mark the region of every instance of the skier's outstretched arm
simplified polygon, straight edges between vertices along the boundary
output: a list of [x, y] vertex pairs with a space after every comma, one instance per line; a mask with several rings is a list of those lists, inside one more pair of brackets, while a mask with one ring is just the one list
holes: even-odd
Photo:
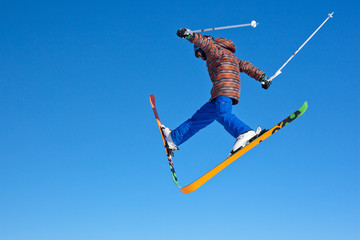
[[261, 70], [255, 67], [254, 65], [247, 61], [243, 61], [239, 59], [238, 62], [239, 62], [239, 66], [240, 72], [244, 72], [245, 73], [252, 78], [262, 83], [262, 87], [265, 89], [266, 89], [270, 86], [271, 82], [267, 82], [266, 80], [267, 78], [264, 72]]
[[220, 53], [217, 47], [215, 47], [212, 37], [204, 36], [202, 34], [198, 33], [194, 33], [190, 30], [186, 28], [182, 28], [177, 31], [177, 35], [182, 38], [185, 38], [196, 46], [203, 50], [207, 56], [216, 57], [218, 57]]

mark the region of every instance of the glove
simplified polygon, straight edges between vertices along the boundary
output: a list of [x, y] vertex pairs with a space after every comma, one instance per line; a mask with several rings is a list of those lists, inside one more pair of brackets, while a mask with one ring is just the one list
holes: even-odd
[[182, 28], [177, 31], [177, 36], [181, 37], [179, 38], [191, 39], [193, 36], [193, 34], [191, 30], [186, 28]]
[[272, 82], [273, 81], [268, 81], [268, 76], [267, 78], [264, 74], [259, 80], [261, 82], [262, 88], [267, 89], [269, 88]]

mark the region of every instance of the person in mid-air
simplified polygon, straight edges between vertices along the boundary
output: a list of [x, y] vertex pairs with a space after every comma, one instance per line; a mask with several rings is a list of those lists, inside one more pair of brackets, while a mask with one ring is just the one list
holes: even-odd
[[190, 30], [186, 28], [182, 28], [177, 31], [177, 35], [181, 38], [185, 38], [194, 45], [195, 56], [202, 59], [206, 62], [210, 78], [213, 84], [210, 100], [206, 103], [189, 119], [173, 130], [171, 130], [163, 125], [161, 127], [169, 148], [172, 151], [178, 150], [178, 147], [199, 131], [216, 120], [218, 122], [223, 125], [226, 131], [233, 136], [236, 140], [230, 153], [231, 154], [244, 147], [248, 144], [250, 140], [257, 136], [261, 130], [260, 126], [255, 131], [243, 122], [232, 113], [232, 105], [238, 104], [240, 97], [240, 72], [243, 72], [256, 80], [261, 82], [262, 87], [267, 90], [271, 83], [265, 80], [268, 79], [263, 71], [255, 67], [250, 62], [241, 60], [234, 55], [236, 48], [232, 41], [224, 38], [213, 38], [210, 36], [204, 36], [198, 33], [194, 33]]

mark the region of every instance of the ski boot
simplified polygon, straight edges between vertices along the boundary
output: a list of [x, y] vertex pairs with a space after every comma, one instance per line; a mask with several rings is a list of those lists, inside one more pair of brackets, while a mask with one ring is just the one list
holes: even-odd
[[256, 132], [253, 130], [248, 131], [244, 133], [243, 133], [237, 137], [235, 142], [229, 155], [230, 156], [234, 154], [236, 152], [243, 148], [247, 145], [253, 140], [259, 136], [263, 131], [262, 131], [260, 126], [259, 126], [256, 131]]
[[161, 129], [164, 136], [166, 140], [166, 147], [168, 150], [170, 155], [172, 156], [174, 155], [174, 151], [179, 150], [179, 149], [173, 141], [170, 132], [171, 134], [171, 129], [168, 128], [163, 125], [161, 125]]

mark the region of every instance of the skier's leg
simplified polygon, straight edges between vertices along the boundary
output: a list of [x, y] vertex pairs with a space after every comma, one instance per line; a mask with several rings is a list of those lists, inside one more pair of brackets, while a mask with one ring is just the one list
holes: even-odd
[[232, 107], [232, 103], [231, 99], [227, 99], [226, 97], [223, 99], [218, 99], [217, 105], [219, 110], [220, 115], [216, 120], [224, 126], [224, 127], [236, 140], [232, 148], [230, 155], [231, 155], [248, 144], [250, 140], [260, 133], [261, 129], [260, 127], [255, 131], [250, 128], [249, 126], [244, 123], [233, 114], [231, 112]]
[[212, 123], [217, 117], [216, 105], [212, 102], [208, 102], [202, 106], [193, 116], [171, 132], [171, 137], [175, 144], [179, 146], [180, 145], [186, 141], [200, 130], [205, 127]]
[[217, 121], [224, 126], [225, 130], [235, 138], [236, 138], [240, 135], [248, 131], [252, 130], [252, 129], [238, 118], [237, 119], [236, 115], [231, 112], [232, 110], [232, 101], [230, 98], [226, 97], [220, 97], [216, 98], [215, 103], [217, 107], [218, 115]]

